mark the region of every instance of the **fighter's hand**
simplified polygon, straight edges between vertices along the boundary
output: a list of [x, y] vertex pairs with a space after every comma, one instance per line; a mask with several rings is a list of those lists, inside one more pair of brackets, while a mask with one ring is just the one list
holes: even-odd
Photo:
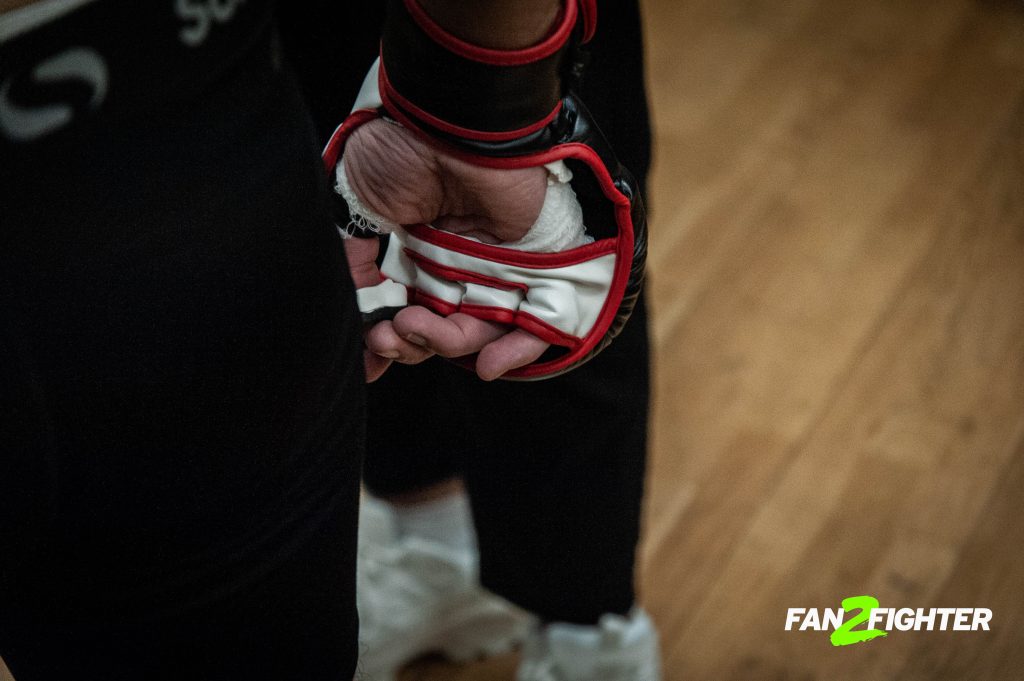
[[[494, 244], [521, 239], [536, 221], [544, 201], [547, 178], [544, 168], [501, 170], [479, 167], [437, 151], [406, 129], [383, 120], [372, 120], [356, 129], [346, 143], [343, 160], [350, 185], [364, 205], [397, 224], [429, 223], [438, 228]], [[410, 306], [400, 311], [393, 320], [375, 324], [365, 332], [367, 381], [375, 381], [393, 360], [414, 365], [436, 353], [445, 357], [457, 357], [479, 352], [475, 370], [483, 380], [493, 380], [508, 371], [536, 360], [549, 345], [527, 332], [459, 313], [443, 317], [421, 306]], [[350, 268], [357, 287], [373, 285], [381, 280], [375, 261], [378, 249], [377, 239], [349, 239], [345, 241]]]

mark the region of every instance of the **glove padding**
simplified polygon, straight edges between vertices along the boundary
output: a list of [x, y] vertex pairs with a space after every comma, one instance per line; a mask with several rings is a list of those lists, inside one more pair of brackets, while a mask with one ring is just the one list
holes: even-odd
[[[478, 318], [516, 326], [555, 346], [533, 363], [507, 372], [502, 378], [526, 380], [547, 378], [564, 373], [592, 358], [613, 340], [627, 320], [642, 286], [646, 248], [645, 214], [633, 179], [615, 158], [584, 106], [572, 92], [567, 92], [540, 124], [507, 133], [450, 127], [411, 104], [394, 90], [378, 60], [367, 75], [352, 113], [335, 132], [324, 151], [324, 164], [332, 175], [342, 156], [345, 141], [357, 127], [382, 116], [406, 126], [446, 153], [484, 167], [509, 169], [539, 166], [563, 160], [572, 170], [572, 187], [582, 207], [583, 221], [592, 243], [553, 253], [540, 253], [487, 244], [425, 225], [394, 226], [381, 269], [385, 282], [358, 290], [360, 307], [366, 321], [381, 321], [408, 304], [420, 304], [443, 316], [461, 312]], [[350, 235], [376, 238], [361, 215], [350, 213], [345, 200], [338, 201], [339, 228]]]
[[[532, 167], [563, 160], [574, 169], [572, 185], [581, 204], [588, 233], [595, 239], [592, 243], [556, 253], [537, 253], [488, 244], [423, 225], [405, 225], [392, 232], [381, 270], [385, 279], [380, 285], [359, 290], [360, 308], [367, 321], [380, 321], [407, 304], [420, 304], [444, 316], [460, 311], [478, 318], [516, 326], [561, 349], [549, 351], [536, 362], [506, 373], [504, 378], [521, 379], [548, 378], [568, 371], [596, 355], [618, 334], [632, 310], [642, 285], [646, 248], [644, 211], [632, 178], [615, 159], [581, 102], [571, 93], [563, 99], [558, 116], [541, 131], [534, 143], [513, 149], [509, 143], [501, 143], [503, 156], [486, 155], [489, 144], [481, 141], [443, 148], [447, 152], [479, 165], [502, 168]], [[388, 115], [379, 95], [379, 75], [376, 63], [369, 73], [352, 114], [333, 134], [324, 153], [325, 165], [331, 173], [340, 160], [347, 137], [363, 123]], [[343, 201], [339, 227], [351, 231], [350, 224], [366, 225], [349, 214]], [[407, 288], [405, 297], [395, 283]]]

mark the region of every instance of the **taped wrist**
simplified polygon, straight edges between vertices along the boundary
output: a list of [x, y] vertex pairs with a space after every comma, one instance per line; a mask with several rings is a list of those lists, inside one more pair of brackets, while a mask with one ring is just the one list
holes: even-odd
[[494, 50], [469, 43], [451, 34], [433, 20], [415, 0], [388, 0], [388, 15], [381, 41], [381, 95], [385, 105], [396, 117], [442, 139], [452, 137], [494, 142], [517, 139], [540, 130], [558, 115], [566, 85], [578, 60], [577, 47], [591, 36], [595, 19], [593, 1], [565, 0], [555, 24], [544, 39], [532, 46], [518, 50]]

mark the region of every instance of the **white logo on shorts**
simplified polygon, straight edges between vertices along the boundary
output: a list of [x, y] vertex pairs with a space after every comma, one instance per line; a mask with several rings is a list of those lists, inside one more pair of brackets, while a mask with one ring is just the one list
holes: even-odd
[[246, 0], [175, 0], [175, 11], [181, 20], [192, 22], [180, 30], [179, 35], [182, 42], [189, 47], [199, 47], [206, 39], [214, 22], [222, 24], [231, 20], [235, 14], [237, 9]]
[[[32, 106], [23, 106], [13, 102], [9, 94], [14, 80], [9, 77], [0, 87], [0, 129], [7, 138], [16, 142], [28, 142], [67, 126], [75, 117], [75, 109], [71, 103], [66, 102]], [[85, 47], [76, 47], [44, 60], [33, 69], [30, 75], [32, 81], [39, 84], [73, 80], [85, 83], [91, 90], [88, 104], [89, 110], [96, 110], [103, 102], [107, 94], [109, 78], [108, 70], [105, 61], [95, 50]]]

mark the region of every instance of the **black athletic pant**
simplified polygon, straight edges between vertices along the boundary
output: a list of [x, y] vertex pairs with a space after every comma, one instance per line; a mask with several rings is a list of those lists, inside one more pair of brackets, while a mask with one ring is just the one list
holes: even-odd
[[[568, 375], [537, 383], [481, 382], [468, 372], [437, 358], [417, 367], [393, 366], [370, 390], [367, 461], [364, 472], [366, 485], [379, 495], [407, 492], [461, 474], [468, 486], [480, 543], [482, 580], [490, 589], [550, 620], [591, 623], [607, 612], [625, 613], [634, 602], [634, 558], [638, 539], [646, 444], [649, 358], [645, 309], [642, 301], [620, 337], [596, 359]], [[650, 131], [645, 97], [641, 29], [636, 2], [599, 2], [598, 27], [582, 95], [624, 164], [642, 180], [650, 164]]]
[[151, 3], [97, 0], [41, 26], [14, 33], [0, 25], [0, 491], [0, 652], [19, 681], [136, 680], [349, 681], [356, 664], [354, 551], [365, 408], [357, 313], [340, 241], [329, 215], [326, 184], [314, 132], [299, 94], [274, 48], [269, 3]]

